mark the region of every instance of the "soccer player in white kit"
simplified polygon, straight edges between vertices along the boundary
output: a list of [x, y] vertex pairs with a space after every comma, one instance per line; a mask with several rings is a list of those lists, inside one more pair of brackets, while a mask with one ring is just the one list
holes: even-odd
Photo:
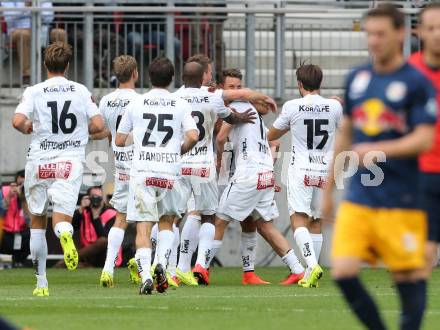
[[44, 62], [48, 75], [47, 80], [26, 89], [13, 117], [13, 127], [23, 133], [32, 135], [25, 170], [25, 195], [31, 217], [31, 228], [30, 251], [36, 274], [37, 284], [33, 296], [49, 296], [46, 274], [47, 244], [46, 239], [47, 218], [46, 213], [49, 201], [53, 204], [52, 222], [54, 231], [62, 246], [66, 265], [69, 270], [75, 270], [78, 264], [78, 254], [72, 239], [73, 229], [71, 222], [75, 209], [82, 180], [84, 155], [89, 134], [99, 133], [104, 127], [103, 121], [90, 93], [85, 86], [66, 79], [65, 75], [72, 55], [71, 45], [58, 42], [48, 46], [45, 51]]
[[[225, 230], [229, 222], [233, 220], [241, 222], [251, 216], [255, 222], [259, 232], [289, 267], [292, 277], [296, 277], [298, 281], [303, 275], [303, 269], [288, 242], [273, 224], [272, 220], [278, 216], [278, 210], [274, 199], [275, 189], [275, 180], [272, 155], [267, 138], [267, 129], [260, 115], [255, 123], [230, 126], [223, 124], [227, 127], [228, 135], [233, 147], [235, 163], [234, 173], [222, 195], [216, 216], [216, 222], [215, 239], [211, 246], [210, 256], [211, 260], [220, 247]], [[240, 113], [249, 109], [256, 111], [252, 104], [245, 102], [232, 102], [229, 106]], [[201, 275], [205, 276], [206, 268]]]
[[[114, 190], [110, 204], [114, 207], [117, 212], [115, 222], [108, 235], [108, 242], [106, 260], [102, 272], [100, 280], [100, 285], [104, 287], [114, 287], [113, 275], [116, 260], [124, 238], [124, 234], [127, 227], [127, 223], [126, 219], [128, 196], [131, 161], [133, 156], [133, 145], [121, 147], [116, 146], [115, 142], [116, 132], [118, 127], [127, 107], [131, 102], [138, 95], [135, 91], [135, 84], [138, 79], [137, 63], [134, 57], [127, 55], [122, 55], [113, 59], [113, 70], [119, 82], [119, 87], [114, 91], [102, 98], [100, 102], [99, 109], [104, 119], [105, 123], [107, 129], [103, 133], [96, 137], [101, 139], [107, 137], [111, 139], [111, 144], [114, 156], [115, 167]], [[129, 275], [132, 282], [137, 283], [139, 279], [136, 272]], [[137, 268], [135, 262], [132, 266], [134, 259], [130, 259], [129, 268]]]
[[289, 101], [285, 103], [281, 113], [274, 123], [268, 134], [268, 141], [278, 139], [290, 130], [292, 142], [292, 156], [288, 172], [288, 189], [287, 193], [290, 218], [295, 241], [298, 246], [307, 265], [305, 276], [298, 284], [304, 287], [317, 287], [319, 280], [324, 272], [318, 263], [322, 242], [320, 215], [320, 208], [317, 204], [321, 191], [325, 184], [333, 154], [335, 133], [340, 125], [342, 117], [342, 106], [337, 100], [324, 98], [319, 95], [322, 78], [322, 71], [317, 65], [302, 65], [296, 71], [299, 91], [302, 98]]
[[168, 58], [157, 58], [149, 66], [149, 74], [151, 83], [153, 87], [150, 91], [134, 99], [127, 108], [122, 118], [117, 132], [115, 144], [120, 147], [125, 146], [129, 132], [133, 133], [134, 152], [130, 174], [130, 182], [127, 213], [127, 219], [136, 222], [136, 253], [135, 257], [142, 282], [139, 294], [151, 294], [154, 287], [152, 277], [150, 273], [151, 261], [151, 230], [154, 223], [158, 221], [158, 262], [154, 270], [154, 278], [156, 282], [156, 290], [161, 293], [165, 291], [168, 287], [166, 272], [173, 243], [175, 237], [172, 228], [175, 217], [180, 217], [178, 206], [180, 205], [181, 193], [179, 178], [181, 170], [181, 155], [189, 151], [198, 142], [198, 132], [196, 124], [191, 115], [191, 109], [187, 102], [171, 94], [167, 89], [170, 85], [174, 76], [174, 66]]
[[[213, 216], [217, 210], [218, 202], [218, 191], [212, 139], [214, 130], [214, 125], [219, 117], [230, 124], [249, 123], [256, 119], [256, 115], [249, 110], [243, 113], [235, 113], [225, 106], [222, 94], [210, 92], [201, 88], [204, 71], [202, 66], [195, 62], [188, 62], [184, 67], [183, 74], [184, 88], [178, 90], [175, 94], [188, 102], [192, 110], [192, 116], [196, 121], [199, 132], [199, 141], [189, 152], [182, 157], [182, 176], [181, 181], [183, 190], [181, 212], [185, 214], [188, 199], [193, 195], [194, 199], [194, 210], [201, 213], [201, 219], [202, 223], [199, 236], [199, 245], [201, 250], [212, 241], [215, 229]], [[198, 285], [189, 267], [183, 271], [177, 268], [177, 276], [179, 280], [188, 285]], [[196, 264], [203, 263], [206, 257], [199, 253]]]

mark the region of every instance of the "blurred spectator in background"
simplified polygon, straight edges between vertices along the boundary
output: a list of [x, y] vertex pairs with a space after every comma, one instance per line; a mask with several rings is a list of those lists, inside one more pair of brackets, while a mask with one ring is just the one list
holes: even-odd
[[12, 267], [22, 267], [27, 257], [30, 253], [29, 244], [30, 237], [29, 224], [29, 220], [27, 206], [24, 194], [24, 187], [23, 187], [25, 176], [24, 169], [16, 173], [15, 180], [10, 185], [2, 187], [3, 206], [4, 212], [3, 231], [3, 235], [0, 246], [0, 253], [5, 254], [12, 255]]
[[[192, 26], [191, 53], [192, 55], [202, 53], [206, 55], [212, 59], [213, 63], [214, 79], [218, 81], [224, 66], [224, 61], [225, 49], [223, 41], [223, 26], [224, 22], [227, 18], [227, 13], [207, 13], [205, 14], [197, 14], [196, 18]], [[208, 3], [199, 3], [198, 6], [203, 7], [226, 7], [226, 0], [219, 0], [216, 4]]]
[[[88, 189], [86, 194], [81, 199], [79, 209], [74, 212], [72, 223], [76, 233], [79, 231], [80, 249], [78, 250], [80, 266], [85, 267], [103, 267], [106, 258], [107, 240], [108, 234], [115, 220], [116, 215], [116, 211], [105, 203], [103, 190], [101, 186], [96, 186]], [[122, 256], [120, 251], [116, 264], [118, 267], [122, 262]], [[64, 267], [64, 262], [62, 259], [55, 267]]]
[[[22, 83], [28, 85], [30, 82], [30, 58], [31, 36], [31, 11], [17, 11], [13, 9], [28, 7], [32, 6], [32, 1], [16, 1], [14, 2], [1, 2], [1, 6], [11, 10], [5, 10], [3, 14], [7, 25], [7, 32], [10, 38], [11, 43], [17, 49], [18, 57], [22, 71]], [[49, 33], [49, 25], [53, 20], [54, 16], [53, 11], [42, 11], [42, 32], [40, 36], [42, 45], [45, 46], [47, 42], [48, 33], [49, 34], [51, 42], [58, 41], [66, 41], [66, 33], [63, 29], [57, 28], [52, 28]], [[42, 8], [51, 8], [53, 3], [45, 1], [40, 4]]]

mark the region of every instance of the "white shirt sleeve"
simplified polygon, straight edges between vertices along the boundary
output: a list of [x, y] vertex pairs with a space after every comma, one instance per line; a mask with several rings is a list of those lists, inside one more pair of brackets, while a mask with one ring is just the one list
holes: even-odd
[[107, 128], [110, 128], [109, 121], [106, 115], [107, 115], [106, 110], [105, 103], [106, 105], [106, 100], [107, 99], [103, 98], [100, 101], [98, 110], [99, 110], [100, 113], [104, 120], [104, 123]]
[[28, 118], [32, 118], [32, 116], [34, 109], [34, 103], [32, 93], [32, 89], [31, 87], [27, 87], [23, 94], [20, 102], [17, 107], [15, 111], [15, 113], [20, 113], [24, 115]]
[[183, 107], [184, 114], [182, 122], [182, 126], [183, 132], [186, 132], [190, 130], [197, 130], [198, 132], [197, 126], [191, 114], [191, 107], [187, 104], [186, 103], [184, 109]]
[[280, 115], [278, 117], [273, 124], [273, 127], [277, 129], [282, 130], [289, 129], [290, 127], [291, 116], [288, 110], [288, 108], [287, 104], [284, 104]]
[[91, 118], [97, 115], [100, 115], [100, 112], [97, 106], [92, 97], [91, 93], [86, 89], [84, 97], [85, 103], [86, 111], [88, 118]]
[[231, 115], [231, 110], [227, 107], [225, 106], [224, 101], [223, 99], [216, 94], [214, 94], [210, 96], [210, 101], [211, 103], [214, 107], [216, 114], [221, 118], [225, 118]]
[[128, 134], [133, 130], [133, 122], [131, 112], [132, 107], [132, 103], [129, 104], [131, 105], [128, 105], [125, 111], [124, 115], [123, 115], [118, 128], [117, 133]]

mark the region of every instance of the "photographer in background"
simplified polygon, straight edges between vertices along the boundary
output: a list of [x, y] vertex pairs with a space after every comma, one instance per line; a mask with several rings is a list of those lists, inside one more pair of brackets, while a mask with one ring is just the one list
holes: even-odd
[[[86, 267], [103, 267], [106, 255], [107, 241], [108, 234], [115, 220], [116, 215], [116, 211], [105, 204], [103, 190], [101, 186], [89, 187], [86, 194], [81, 199], [80, 206], [75, 212], [73, 216], [72, 223], [76, 233], [79, 231], [80, 244], [81, 248], [78, 250], [79, 260], [79, 266]], [[119, 265], [122, 261], [122, 256], [120, 252], [116, 264]], [[56, 266], [62, 267], [65, 263], [61, 261]]]
[[30, 253], [29, 244], [30, 239], [29, 220], [23, 186], [25, 177], [24, 170], [21, 170], [16, 173], [14, 182], [7, 186], [2, 187], [1, 193], [3, 198], [2, 207], [4, 209], [3, 222], [3, 234], [0, 246], [0, 253], [12, 255], [12, 267], [16, 268], [21, 267]]

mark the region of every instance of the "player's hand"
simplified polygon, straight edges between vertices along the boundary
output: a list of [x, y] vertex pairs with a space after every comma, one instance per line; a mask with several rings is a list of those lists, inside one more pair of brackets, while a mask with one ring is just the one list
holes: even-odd
[[342, 98], [338, 96], [333, 96], [329, 98], [336, 100], [343, 106], [344, 106], [344, 102], [343, 98]]
[[90, 206], [90, 197], [88, 195], [84, 195], [86, 196], [83, 196], [80, 203], [80, 207], [79, 211], [82, 213], [84, 209]]
[[364, 161], [363, 161], [366, 154], [370, 152], [375, 150], [375, 146], [374, 143], [370, 143], [366, 142], [368, 143], [361, 143], [353, 145], [352, 150], [359, 155], [359, 166], [363, 166], [364, 165]]
[[254, 123], [254, 122], [257, 117], [256, 118], [256, 113], [250, 108], [243, 112], [242, 113], [238, 113], [234, 108], [231, 108], [231, 111], [233, 111], [239, 122], [244, 123]]
[[33, 124], [31, 120], [26, 120], [24, 124], [24, 130], [25, 134], [31, 134], [33, 131]]

